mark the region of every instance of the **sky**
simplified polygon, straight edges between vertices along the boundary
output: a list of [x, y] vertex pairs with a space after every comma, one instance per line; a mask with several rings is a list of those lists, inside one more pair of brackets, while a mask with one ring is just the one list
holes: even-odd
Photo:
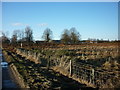
[[120, 1], [120, 0], [2, 0], [2, 2], [116, 2]]
[[30, 26], [33, 31], [34, 40], [42, 40], [42, 36], [44, 31], [46, 28], [50, 28], [52, 30], [53, 34], [53, 39], [56, 40], [60, 39], [61, 35], [62, 34], [64, 29], [69, 29], [73, 27], [75, 27], [78, 32], [80, 33], [82, 41], [83, 40], [87, 40], [88, 38], [92, 38], [108, 40], [113, 40], [118, 39], [118, 3], [116, 2], [2, 2], [2, 28], [0, 28], [3, 31], [10, 37], [12, 36], [14, 30], [24, 30], [26, 26]]

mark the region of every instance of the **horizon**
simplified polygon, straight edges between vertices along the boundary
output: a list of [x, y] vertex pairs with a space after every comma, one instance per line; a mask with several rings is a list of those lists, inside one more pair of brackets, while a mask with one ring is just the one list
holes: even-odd
[[34, 40], [44, 40], [41, 38], [43, 33], [46, 28], [50, 28], [53, 32], [53, 40], [59, 40], [62, 33], [64, 29], [69, 29], [73, 27], [75, 27], [78, 32], [80, 33], [81, 37], [82, 40], [86, 40], [89, 38], [101, 39], [106, 40], [118, 40], [118, 3], [116, 2], [58, 2], [60, 3], [54, 2], [18, 2], [2, 2], [2, 16], [3, 26], [1, 30], [3, 30], [6, 34], [6, 31], [9, 35], [8, 34], [9, 39], [11, 37], [14, 30], [24, 30], [26, 26], [30, 26], [33, 31], [33, 34]]

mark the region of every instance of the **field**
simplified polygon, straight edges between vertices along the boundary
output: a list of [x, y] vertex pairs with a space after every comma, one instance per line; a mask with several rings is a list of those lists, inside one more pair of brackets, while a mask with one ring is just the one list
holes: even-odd
[[[119, 47], [120, 43], [116, 42], [117, 43], [112, 43], [108, 42], [110, 43], [96, 43], [86, 44], [74, 45], [54, 44], [47, 43], [41, 44], [29, 44], [29, 47], [27, 44], [23, 44], [23, 46], [17, 45], [16, 47], [13, 45], [3, 45], [3, 53], [7, 60], [9, 64], [13, 65], [16, 67], [22, 78], [29, 88], [40, 88], [55, 89], [76, 88], [90, 87], [95, 88], [120, 88], [120, 62]], [[63, 80], [60, 79], [64, 78], [63, 79]]]

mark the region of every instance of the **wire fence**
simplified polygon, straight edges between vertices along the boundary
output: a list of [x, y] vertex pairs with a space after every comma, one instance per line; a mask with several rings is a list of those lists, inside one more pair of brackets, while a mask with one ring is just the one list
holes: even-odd
[[[33, 58], [36, 63], [41, 62], [41, 63], [43, 62], [45, 66], [49, 67], [47, 68], [56, 67], [60, 67], [72, 77], [73, 77], [78, 80], [80, 80], [87, 84], [90, 84], [95, 87], [108, 88], [113, 88], [115, 83], [114, 81], [118, 78], [120, 78], [120, 72], [112, 72], [102, 69], [98, 69], [92, 66], [93, 65], [86, 64], [79, 62], [78, 62], [75, 60], [70, 60], [66, 59], [65, 61], [65, 57], [63, 56], [60, 58], [56, 58], [48, 56], [50, 57], [46, 58], [46, 56], [42, 53], [35, 52], [31, 50], [19, 49], [17, 49], [17, 53], [23, 55], [25, 57], [30, 57], [30, 59]], [[86, 50], [91, 53], [91, 51], [94, 58], [99, 56], [99, 57], [101, 56], [100, 52], [99, 52], [96, 50], [94, 51]], [[76, 52], [80, 52], [77, 54], [81, 55], [82, 58], [83, 56], [85, 60], [86, 54], [90, 54], [88, 53], [87, 53], [83, 50], [79, 50]], [[106, 61], [114, 58], [110, 57], [109, 57], [104, 59], [106, 59]], [[108, 52], [104, 52], [109, 55], [110, 53]], [[112, 49], [110, 50], [114, 50], [116, 49]], [[64, 57], [64, 60], [61, 59], [63, 59]], [[42, 60], [41, 58], [42, 56]]]

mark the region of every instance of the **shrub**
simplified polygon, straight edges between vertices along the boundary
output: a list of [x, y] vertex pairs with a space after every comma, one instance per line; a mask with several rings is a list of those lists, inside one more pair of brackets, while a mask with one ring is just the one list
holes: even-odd
[[56, 53], [56, 55], [61, 57], [61, 56], [65, 55], [68, 56], [74, 56], [75, 54], [75, 52], [74, 51], [62, 50], [58, 50]]

